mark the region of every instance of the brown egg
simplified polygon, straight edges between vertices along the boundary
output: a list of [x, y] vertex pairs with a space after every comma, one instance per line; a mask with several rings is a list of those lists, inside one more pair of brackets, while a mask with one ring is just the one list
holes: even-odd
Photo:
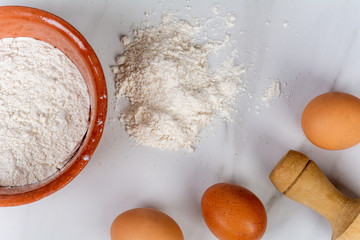
[[184, 238], [181, 230], [177, 223], [173, 219], [167, 215], [157, 210], [149, 208], [135, 208], [122, 213], [112, 223], [110, 232], [111, 240], [183, 240]]
[[350, 94], [339, 92], [330, 92], [318, 96], [309, 102], [303, 111], [301, 120], [302, 128], [307, 138], [315, 145], [321, 148], [332, 150], [339, 150], [348, 148], [355, 145], [360, 142], [360, 99]]
[[261, 201], [252, 192], [245, 188], [237, 185], [226, 183], [218, 183], [207, 189], [203, 195], [201, 202], [201, 208], [204, 220], [211, 231], [215, 236], [221, 240], [259, 240], [265, 233], [267, 222], [267, 217], [265, 209]]

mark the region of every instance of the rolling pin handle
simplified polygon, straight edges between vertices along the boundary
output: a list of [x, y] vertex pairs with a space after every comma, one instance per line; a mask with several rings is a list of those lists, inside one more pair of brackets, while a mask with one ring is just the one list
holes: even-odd
[[338, 239], [353, 223], [359, 214], [360, 212], [360, 204], [359, 200], [349, 198], [344, 195], [332, 184], [315, 163], [306, 156], [301, 153], [291, 150], [286, 153], [273, 170], [270, 175], [270, 179], [276, 188], [287, 197], [315, 210], [328, 220], [332, 227], [333, 231], [333, 239]]

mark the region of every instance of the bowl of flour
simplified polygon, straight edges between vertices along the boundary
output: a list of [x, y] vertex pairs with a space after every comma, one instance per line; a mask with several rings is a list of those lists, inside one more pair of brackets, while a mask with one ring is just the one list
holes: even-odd
[[0, 206], [13, 206], [25, 204], [36, 201], [53, 193], [65, 186], [86, 166], [100, 140], [103, 131], [107, 108], [107, 93], [104, 75], [99, 60], [91, 47], [82, 35], [68, 23], [55, 15], [38, 9], [16, 6], [0, 7], [0, 166]]

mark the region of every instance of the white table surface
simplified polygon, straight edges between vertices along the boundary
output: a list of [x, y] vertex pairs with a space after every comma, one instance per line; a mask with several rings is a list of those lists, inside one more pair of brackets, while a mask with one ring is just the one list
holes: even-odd
[[[360, 1], [330, 1], [326, 0], [308, 1], [219, 1], [151, 1], [25, 0], [19, 1], [1, 0], [0, 5], [25, 5], [46, 10], [66, 20], [79, 30], [93, 47], [101, 62], [105, 73], [109, 97], [109, 106], [107, 122], [101, 142], [86, 168], [67, 186], [49, 197], [28, 205], [0, 209], [0, 240], [18, 240], [109, 239], [110, 226], [114, 218], [122, 212], [131, 208], [148, 206], [157, 208], [177, 220], [187, 240], [216, 240], [203, 222], [200, 209], [200, 200], [203, 193], [209, 186], [221, 181], [231, 182], [244, 186], [256, 194], [267, 208], [268, 224], [263, 240], [328, 240], [332, 237], [330, 225], [317, 213], [281, 195], [273, 186], [268, 178], [270, 171], [285, 152], [290, 149], [302, 151], [314, 160], [339, 189], [351, 196], [360, 196], [360, 145], [341, 151], [328, 151], [317, 148], [305, 138], [300, 125], [301, 113], [307, 102], [321, 93], [332, 90], [343, 91], [360, 96]], [[247, 83], [246, 94], [239, 97], [236, 107], [235, 122], [218, 123], [203, 132], [195, 153], [167, 152], [136, 145], [128, 136], [117, 120], [119, 113], [115, 112], [114, 79], [109, 67], [115, 63], [114, 59], [121, 51], [120, 34], [130, 34], [131, 26], [146, 20], [145, 11], [155, 20], [168, 10], [180, 15], [188, 13], [203, 20], [212, 15], [211, 8], [217, 2], [221, 16], [229, 12], [236, 14], [237, 20], [231, 35], [240, 53], [239, 63], [253, 67], [242, 77]], [[268, 106], [261, 100], [268, 83], [275, 80], [281, 81], [283, 93]]]

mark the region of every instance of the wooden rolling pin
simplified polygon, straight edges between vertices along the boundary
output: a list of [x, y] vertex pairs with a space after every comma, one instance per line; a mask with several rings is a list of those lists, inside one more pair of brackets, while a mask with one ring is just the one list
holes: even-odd
[[281, 159], [270, 174], [270, 179], [276, 188], [286, 196], [306, 206], [311, 208], [319, 213], [328, 220], [331, 225], [333, 231], [332, 240], [353, 240], [360, 239], [360, 199], [353, 199], [344, 195], [332, 185], [316, 164], [306, 156], [299, 152], [290, 150]]

